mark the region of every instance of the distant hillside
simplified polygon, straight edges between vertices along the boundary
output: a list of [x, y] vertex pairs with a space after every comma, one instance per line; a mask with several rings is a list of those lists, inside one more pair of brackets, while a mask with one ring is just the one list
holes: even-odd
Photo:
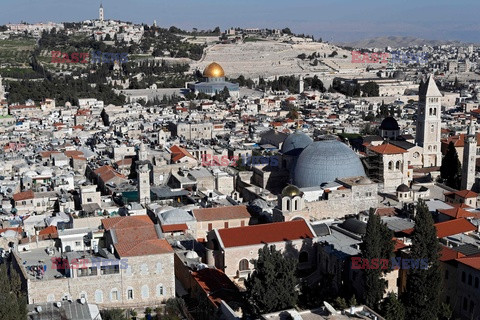
[[383, 48], [389, 46], [395, 48], [405, 47], [419, 45], [417, 46], [429, 45], [431, 46], [448, 44], [455, 45], [464, 45], [468, 44], [457, 40], [450, 41], [448, 40], [427, 40], [409, 36], [386, 36], [382, 37], [376, 37], [374, 38], [348, 42], [338, 43], [338, 45], [343, 46], [347, 46], [357, 48]]

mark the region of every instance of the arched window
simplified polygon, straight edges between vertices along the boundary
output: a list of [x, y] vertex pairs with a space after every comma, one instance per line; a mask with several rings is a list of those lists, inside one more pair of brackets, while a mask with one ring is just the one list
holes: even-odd
[[163, 285], [162, 284], [158, 284], [160, 285], [157, 285], [156, 290], [157, 297], [160, 297], [164, 295], [165, 294]]
[[96, 290], [95, 293], [95, 302], [98, 303], [103, 303], [103, 291], [101, 290]]
[[134, 298], [133, 288], [129, 287], [127, 289], [127, 299], [129, 300], [133, 300]]
[[433, 108], [433, 115], [436, 115], [437, 113], [437, 108]]
[[161, 274], [163, 271], [162, 263], [161, 262], [157, 262], [156, 267], [156, 272], [157, 274]]
[[399, 170], [400, 170], [401, 166], [401, 161], [397, 161], [396, 164], [396, 169]]
[[309, 257], [308, 252], [304, 251], [302, 251], [299, 255], [299, 263], [303, 263], [308, 262]]
[[294, 201], [294, 210], [297, 211], [298, 209], [298, 201], [300, 200], [296, 199]]
[[110, 295], [110, 301], [118, 301], [119, 297], [118, 292], [119, 291], [115, 288], [111, 290]]
[[431, 116], [433, 112], [432, 113], [432, 108], [430, 108], [429, 111], [429, 115]]
[[291, 208], [290, 204], [291, 206], [290, 199], [287, 199], [286, 202], [286, 210], [289, 211], [290, 211], [290, 206]]
[[242, 271], [249, 270], [249, 263], [247, 259], [242, 259], [239, 263], [239, 270]]
[[390, 161], [388, 165], [388, 169], [391, 170], [393, 170], [393, 165], [394, 167], [393, 161]]
[[144, 264], [141, 265], [141, 274], [144, 275], [148, 274], [148, 265], [144, 263]]
[[141, 293], [142, 299], [146, 299], [149, 298], [149, 289], [148, 285], [143, 285], [141, 288]]

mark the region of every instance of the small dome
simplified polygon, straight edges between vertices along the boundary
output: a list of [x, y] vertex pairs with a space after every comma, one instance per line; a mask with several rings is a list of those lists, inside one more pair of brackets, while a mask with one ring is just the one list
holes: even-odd
[[288, 155], [297, 156], [309, 145], [314, 141], [308, 136], [304, 133], [300, 131], [296, 131], [289, 135], [285, 140], [282, 145], [281, 151], [283, 155]]
[[196, 259], [198, 258], [198, 254], [194, 251], [188, 251], [185, 255], [186, 258], [189, 259]]
[[168, 224], [172, 224], [183, 223], [190, 221], [193, 221], [194, 219], [186, 210], [179, 208], [173, 208], [175, 209], [168, 210], [160, 213], [162, 219], [164, 223]]
[[203, 73], [204, 77], [209, 78], [214, 78], [225, 77], [225, 73], [222, 67], [217, 63], [214, 62], [212, 63], [206, 67]]
[[282, 196], [294, 197], [298, 195], [301, 195], [302, 193], [299, 188], [293, 185], [287, 185], [282, 191]]
[[400, 130], [400, 128], [397, 121], [392, 117], [388, 117], [384, 119], [381, 124], [380, 127], [381, 130]]
[[404, 184], [402, 184], [398, 186], [396, 190], [398, 192], [409, 192], [410, 190], [408, 186]]

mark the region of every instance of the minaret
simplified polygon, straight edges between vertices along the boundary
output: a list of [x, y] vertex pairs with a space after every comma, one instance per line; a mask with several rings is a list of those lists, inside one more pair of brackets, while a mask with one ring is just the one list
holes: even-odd
[[150, 166], [148, 160], [148, 155], [144, 144], [141, 143], [138, 153], [138, 159], [139, 159], [136, 163], [137, 179], [137, 183], [139, 198], [139, 202], [144, 205], [150, 203]]
[[2, 84], [2, 78], [0, 74], [0, 101], [4, 100], [5, 98], [5, 90]]
[[473, 119], [471, 119], [467, 134], [464, 141], [463, 162], [462, 172], [461, 189], [464, 190], [471, 190], [475, 183], [476, 154], [477, 145], [477, 141], [475, 125], [473, 122]]
[[440, 144], [441, 134], [441, 105], [442, 95], [435, 82], [433, 75], [430, 75], [426, 83], [421, 82], [419, 92], [419, 103], [417, 113], [416, 138], [416, 143], [423, 148], [423, 167], [441, 166], [441, 142]]
[[304, 81], [303, 76], [300, 76], [299, 81], [299, 92], [300, 94], [304, 92]]
[[103, 6], [101, 3], [99, 10], [99, 20], [103, 22], [104, 20], [104, 11]]

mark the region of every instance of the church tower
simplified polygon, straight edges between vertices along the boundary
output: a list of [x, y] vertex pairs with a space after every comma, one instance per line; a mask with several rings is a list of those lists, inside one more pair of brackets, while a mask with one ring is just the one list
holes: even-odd
[[101, 3], [99, 10], [99, 20], [103, 22], [104, 20], [104, 11], [103, 6]]
[[139, 202], [144, 205], [150, 203], [150, 165], [148, 159], [148, 155], [144, 144], [141, 143], [138, 153], [138, 159], [139, 159], [136, 163], [137, 179], [137, 183], [139, 198]]
[[423, 167], [441, 166], [441, 145], [440, 141], [441, 137], [441, 103], [442, 95], [438, 88], [432, 75], [430, 75], [426, 83], [420, 84], [419, 95], [419, 102], [417, 114], [416, 137], [416, 143], [423, 148]]
[[461, 184], [461, 190], [471, 190], [475, 183], [476, 152], [477, 146], [477, 141], [475, 125], [472, 119], [468, 128], [468, 132], [465, 138], [463, 157], [462, 177]]
[[299, 92], [300, 94], [304, 92], [304, 80], [303, 76], [300, 76], [299, 81]]
[[0, 74], [0, 101], [4, 100], [5, 98], [5, 89], [3, 85], [2, 84], [2, 78]]

